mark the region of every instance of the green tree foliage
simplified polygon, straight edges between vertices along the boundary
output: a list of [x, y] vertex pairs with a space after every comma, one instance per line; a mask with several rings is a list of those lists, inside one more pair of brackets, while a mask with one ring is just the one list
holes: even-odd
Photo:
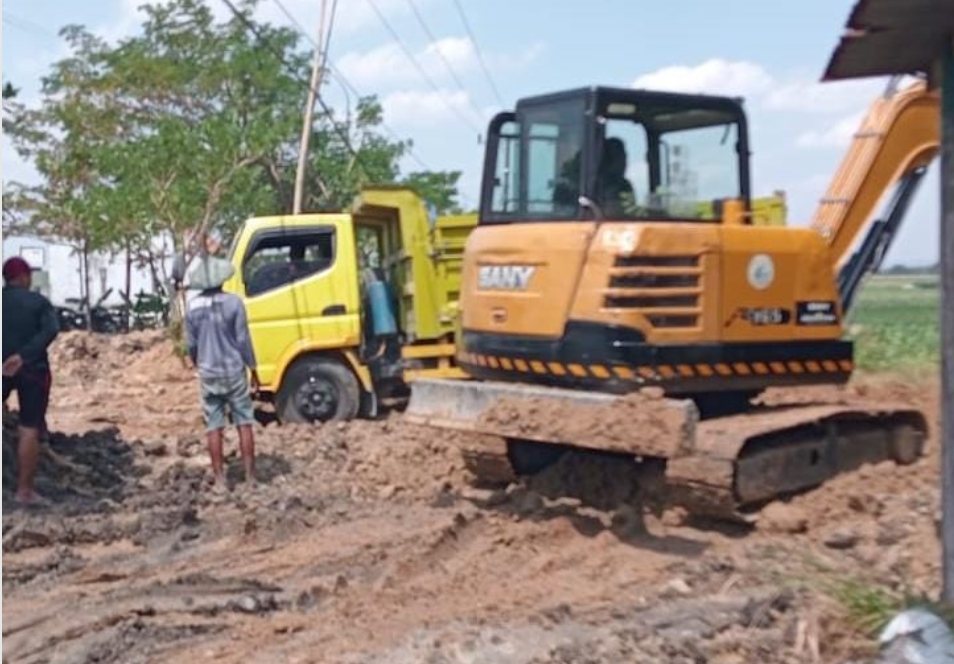
[[[154, 235], [168, 232], [178, 242], [188, 230], [216, 228], [228, 237], [242, 220], [253, 215], [290, 211], [302, 115], [312, 54], [300, 48], [299, 35], [290, 29], [260, 24], [253, 31], [240, 19], [217, 22], [202, 0], [174, 0], [143, 7], [146, 16], [140, 34], [111, 45], [77, 25], [60, 30], [70, 49], [70, 56], [54, 64], [42, 81], [40, 105], [32, 109], [11, 103], [5, 122], [18, 153], [33, 162], [42, 180], [37, 186], [11, 185], [11, 203], [30, 218], [36, 230], [71, 242], [86, 251], [132, 248], [148, 255]], [[304, 210], [339, 209], [350, 203], [362, 184], [399, 182], [398, 162], [410, 143], [387, 140], [378, 133], [383, 111], [374, 97], [360, 99], [342, 118], [317, 108], [310, 148]], [[458, 173], [415, 173], [410, 178], [439, 209], [452, 205]], [[248, 17], [258, 0], [242, 5]]]
[[408, 175], [405, 181], [417, 194], [434, 206], [439, 214], [461, 213], [460, 204], [456, 201], [458, 181], [461, 175], [460, 171], [452, 172], [415, 172]]

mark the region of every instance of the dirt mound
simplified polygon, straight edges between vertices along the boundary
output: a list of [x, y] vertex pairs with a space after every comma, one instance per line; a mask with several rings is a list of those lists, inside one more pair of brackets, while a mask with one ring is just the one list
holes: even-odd
[[[148, 472], [148, 468], [137, 464], [132, 446], [119, 438], [116, 428], [97, 431], [90, 431], [81, 435], [51, 434], [47, 443], [41, 446], [41, 456], [36, 478], [36, 488], [40, 494], [55, 502], [67, 505], [69, 510], [78, 512], [86, 510], [100, 502], [121, 500], [130, 490], [129, 484]], [[5, 411], [3, 419], [3, 500], [11, 505], [16, 485], [17, 462], [16, 447], [17, 416]]]

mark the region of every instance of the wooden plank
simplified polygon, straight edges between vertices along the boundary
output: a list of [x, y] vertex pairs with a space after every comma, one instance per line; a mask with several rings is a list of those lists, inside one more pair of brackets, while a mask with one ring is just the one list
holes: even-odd
[[941, 397], [942, 419], [942, 561], [943, 577], [942, 598], [950, 605], [954, 605], [954, 42], [942, 57], [942, 114], [941, 187], [941, 230], [940, 234], [941, 252], [941, 317], [942, 393]]

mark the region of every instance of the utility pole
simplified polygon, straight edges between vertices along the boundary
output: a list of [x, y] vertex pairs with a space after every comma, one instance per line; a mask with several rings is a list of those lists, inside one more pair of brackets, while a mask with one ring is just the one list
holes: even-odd
[[942, 361], [941, 396], [942, 424], [941, 428], [942, 464], [942, 568], [943, 579], [942, 600], [950, 606], [954, 606], [954, 40], [940, 57], [942, 106], [941, 117], [941, 230], [940, 234], [941, 250], [940, 262], [941, 284], [941, 345]]
[[307, 95], [298, 160], [295, 185], [293, 207], [293, 214], [297, 215], [301, 213], [305, 172], [310, 136], [312, 132], [313, 112], [316, 99], [319, 93], [325, 60], [324, 54], [325, 48], [325, 25], [327, 0], [322, 0], [320, 11], [319, 27], [309, 90]]

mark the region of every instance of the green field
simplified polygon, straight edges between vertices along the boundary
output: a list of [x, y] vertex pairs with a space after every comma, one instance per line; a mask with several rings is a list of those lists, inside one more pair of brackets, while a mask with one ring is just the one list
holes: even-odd
[[862, 288], [848, 322], [848, 336], [856, 342], [856, 363], [860, 369], [871, 371], [905, 371], [927, 369], [939, 363], [939, 288], [937, 275], [877, 275], [870, 278]]

